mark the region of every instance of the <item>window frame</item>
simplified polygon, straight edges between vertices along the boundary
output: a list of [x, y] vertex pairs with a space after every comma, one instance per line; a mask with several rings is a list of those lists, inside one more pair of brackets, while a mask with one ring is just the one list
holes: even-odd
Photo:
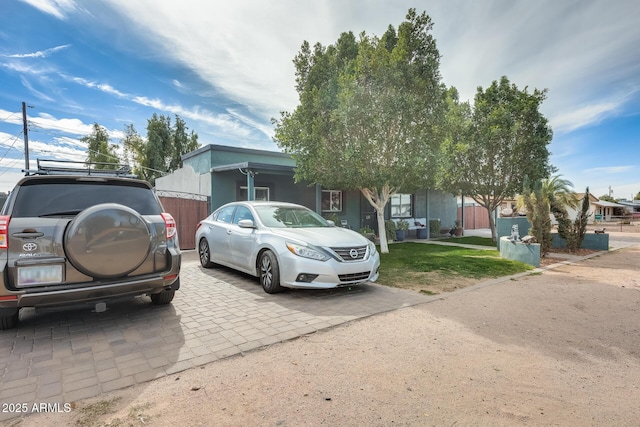
[[[390, 201], [390, 206], [391, 218], [412, 218], [414, 210], [414, 199], [413, 194], [407, 193], [396, 193], [391, 196]], [[408, 206], [409, 204], [409, 210], [408, 215], [402, 215], [402, 207], [408, 203], [403, 203], [403, 196], [409, 196]], [[399, 203], [395, 204], [398, 208], [399, 214], [394, 214], [394, 198], [397, 196], [399, 199]]]
[[[343, 197], [342, 190], [322, 190], [321, 199], [322, 212], [332, 213], [339, 212], [343, 212]], [[335, 206], [333, 203], [335, 197], [337, 199], [337, 203]], [[328, 209], [324, 208], [328, 205]]]
[[[259, 200], [270, 201], [270, 187], [266, 186], [254, 186], [254, 189], [253, 200]], [[244, 186], [240, 186], [240, 197], [242, 201], [246, 201], [249, 199], [245, 196], [243, 200], [242, 198], [243, 194], [247, 195], [248, 193], [248, 188], [245, 184]], [[256, 193], [257, 189], [262, 191], [266, 190], [266, 194], [267, 198], [265, 199], [260, 199], [256, 198]]]

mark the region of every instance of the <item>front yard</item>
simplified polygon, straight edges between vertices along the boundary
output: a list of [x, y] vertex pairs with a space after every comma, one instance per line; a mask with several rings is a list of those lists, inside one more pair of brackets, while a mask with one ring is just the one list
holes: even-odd
[[[532, 266], [522, 263], [500, 258], [498, 250], [483, 250], [416, 242], [404, 242], [390, 245], [389, 254], [381, 254], [381, 265], [378, 283], [389, 286], [415, 290], [427, 294], [437, 294], [462, 288], [472, 285], [484, 279], [502, 277], [532, 270]], [[462, 243], [461, 239], [452, 239], [458, 243]], [[482, 244], [480, 241], [472, 244]]]

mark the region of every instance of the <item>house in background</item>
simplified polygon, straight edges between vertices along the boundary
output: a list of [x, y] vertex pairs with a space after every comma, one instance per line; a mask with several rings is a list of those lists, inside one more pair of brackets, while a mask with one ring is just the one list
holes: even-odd
[[[325, 216], [337, 220], [335, 224], [351, 228], [357, 231], [366, 226], [377, 231], [377, 220], [375, 210], [359, 191], [334, 188], [323, 188], [318, 185], [294, 182], [295, 161], [288, 154], [277, 152], [217, 145], [206, 145], [183, 156], [183, 167], [172, 174], [156, 179], [156, 190], [159, 196], [175, 198], [200, 198], [208, 201], [208, 214], [228, 202], [243, 200], [274, 200], [301, 204]], [[405, 219], [409, 221], [412, 229], [416, 228], [412, 219], [421, 218], [428, 224], [428, 219], [440, 219], [442, 224], [453, 224], [457, 216], [456, 198], [451, 194], [436, 190], [424, 189], [411, 194], [396, 194], [386, 206], [385, 219]], [[194, 229], [182, 232], [193, 233]]]
[[610, 221], [616, 217], [624, 216], [625, 211], [625, 207], [621, 204], [598, 199], [596, 197], [596, 201], [592, 201], [591, 204], [594, 208], [593, 217], [590, 217], [590, 223], [594, 222], [605, 221]]
[[632, 201], [624, 199], [618, 201], [619, 205], [623, 206], [626, 214], [631, 215], [632, 218], [636, 219], [640, 218], [640, 200], [634, 200]]

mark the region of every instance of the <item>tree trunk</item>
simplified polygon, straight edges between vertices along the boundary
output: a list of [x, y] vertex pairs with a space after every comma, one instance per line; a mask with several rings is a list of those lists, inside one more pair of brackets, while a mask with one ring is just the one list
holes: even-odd
[[497, 242], [496, 224], [495, 223], [493, 212], [488, 206], [485, 206], [486, 210], [487, 209], [490, 228], [493, 242]]
[[384, 214], [384, 209], [392, 194], [396, 191], [387, 184], [385, 184], [379, 192], [375, 189], [364, 188], [360, 189], [362, 193], [372, 206], [376, 209], [380, 244], [380, 253], [389, 253], [388, 242], [387, 242], [385, 225]]

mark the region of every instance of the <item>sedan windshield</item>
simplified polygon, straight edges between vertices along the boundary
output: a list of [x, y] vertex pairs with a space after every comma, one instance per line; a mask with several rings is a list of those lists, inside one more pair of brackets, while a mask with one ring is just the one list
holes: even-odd
[[329, 224], [318, 214], [308, 209], [304, 208], [276, 206], [256, 206], [255, 208], [263, 224], [268, 227], [279, 228], [323, 227], [329, 227]]

